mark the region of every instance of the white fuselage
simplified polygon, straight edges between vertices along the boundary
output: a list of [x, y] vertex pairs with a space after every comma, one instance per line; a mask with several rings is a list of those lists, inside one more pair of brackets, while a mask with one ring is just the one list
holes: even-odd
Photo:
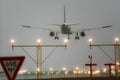
[[72, 34], [71, 31], [71, 27], [70, 29], [69, 25], [67, 25], [63, 24], [62, 26], [61, 24], [61, 33], [64, 34]]

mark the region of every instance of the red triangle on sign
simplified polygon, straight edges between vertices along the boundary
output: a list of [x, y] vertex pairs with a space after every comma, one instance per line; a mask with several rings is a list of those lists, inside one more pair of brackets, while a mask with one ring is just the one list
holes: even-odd
[[3, 68], [5, 73], [9, 80], [15, 80], [17, 74], [25, 58], [24, 56], [16, 56], [12, 57], [0, 57], [0, 62], [2, 66], [2, 68]]

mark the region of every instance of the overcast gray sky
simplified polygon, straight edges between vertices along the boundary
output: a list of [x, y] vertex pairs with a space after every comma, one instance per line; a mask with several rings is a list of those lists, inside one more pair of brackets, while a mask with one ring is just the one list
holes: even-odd
[[[22, 25], [28, 25], [42, 27], [46, 28], [59, 29], [59, 28], [54, 26], [54, 27], [49, 24], [52, 24], [63, 23], [63, 10], [64, 4], [66, 7], [66, 21], [69, 23], [79, 23], [83, 25], [84, 26], [70, 26], [74, 29], [79, 29], [82, 27], [89, 28], [96, 27], [100, 27], [106, 25], [113, 25], [113, 27], [108, 29], [92, 31], [87, 33], [86, 37], [82, 38], [78, 41], [74, 40], [74, 35], [72, 35], [67, 47], [66, 51], [64, 48], [57, 48], [52, 54], [43, 64], [43, 70], [48, 70], [51, 66], [55, 69], [61, 69], [65, 66], [69, 69], [73, 69], [77, 66], [81, 68], [86, 68], [84, 65], [89, 62], [88, 56], [89, 52], [93, 54], [93, 61], [98, 64], [97, 68], [101, 68], [105, 67], [103, 63], [109, 62], [113, 62], [108, 57], [104, 55], [104, 54], [99, 48], [95, 47], [90, 50], [88, 44], [88, 38], [92, 37], [94, 39], [94, 43], [114, 43], [114, 38], [116, 37], [120, 37], [120, 26], [119, 28], [120, 22], [120, 7], [119, 9], [120, 0], [0, 0], [0, 56], [26, 56], [26, 58], [23, 65], [21, 69], [34, 70], [35, 70], [36, 65], [24, 52], [21, 48], [15, 48], [12, 52], [10, 41], [11, 39], [15, 39], [16, 41], [15, 45], [16, 44], [36, 44], [36, 41], [39, 37], [42, 41], [42, 44], [63, 44], [63, 40], [64, 36], [60, 35], [60, 39], [56, 41], [52, 38], [49, 36], [49, 32], [47, 31], [37, 30], [22, 28]], [[36, 49], [34, 48], [25, 48], [28, 53], [36, 60]], [[104, 47], [104, 48], [109, 55], [114, 59], [114, 52], [113, 48], [109, 47]], [[43, 48], [43, 59], [55, 48]]]

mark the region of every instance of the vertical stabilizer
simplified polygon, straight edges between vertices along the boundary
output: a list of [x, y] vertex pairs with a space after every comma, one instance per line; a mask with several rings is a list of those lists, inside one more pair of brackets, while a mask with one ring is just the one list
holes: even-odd
[[66, 23], [66, 17], [65, 8], [65, 4], [64, 6], [64, 23]]

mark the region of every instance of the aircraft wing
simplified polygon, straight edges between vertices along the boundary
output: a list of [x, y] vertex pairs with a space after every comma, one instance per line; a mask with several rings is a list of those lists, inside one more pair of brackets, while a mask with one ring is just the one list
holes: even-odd
[[92, 27], [94, 28], [83, 28], [76, 31], [71, 32], [73, 33], [76, 33], [84, 31], [85, 32], [87, 32], [97, 30], [108, 28], [112, 27], [112, 25], [106, 25], [108, 26], [97, 27], [99, 28]]
[[62, 24], [52, 24], [50, 25], [56, 26], [60, 26], [61, 28]]
[[69, 23], [71, 24], [67, 23], [66, 25], [73, 26], [82, 25], [78, 23], [73, 24]]
[[113, 26], [111, 25], [107, 25], [109, 26], [104, 26], [96, 28], [89, 28], [85, 29], [86, 33], [88, 31], [98, 30], [108, 28]]
[[[80, 24], [76, 24], [64, 23], [66, 27], [67, 26], [71, 26], [82, 25]], [[50, 25], [56, 26], [60, 26], [60, 27], [64, 24], [52, 24]]]
[[32, 26], [26, 25], [22, 25], [22, 27], [27, 28], [29, 28], [37, 30], [49, 31], [53, 31], [59, 33], [60, 33], [60, 30], [59, 29], [57, 30], [58, 29], [46, 28], [36, 26]]
[[51, 29], [39, 27], [26, 25], [22, 25], [22, 27], [27, 28], [35, 29], [38, 30], [36, 29], [42, 30], [46, 30], [51, 31]]

